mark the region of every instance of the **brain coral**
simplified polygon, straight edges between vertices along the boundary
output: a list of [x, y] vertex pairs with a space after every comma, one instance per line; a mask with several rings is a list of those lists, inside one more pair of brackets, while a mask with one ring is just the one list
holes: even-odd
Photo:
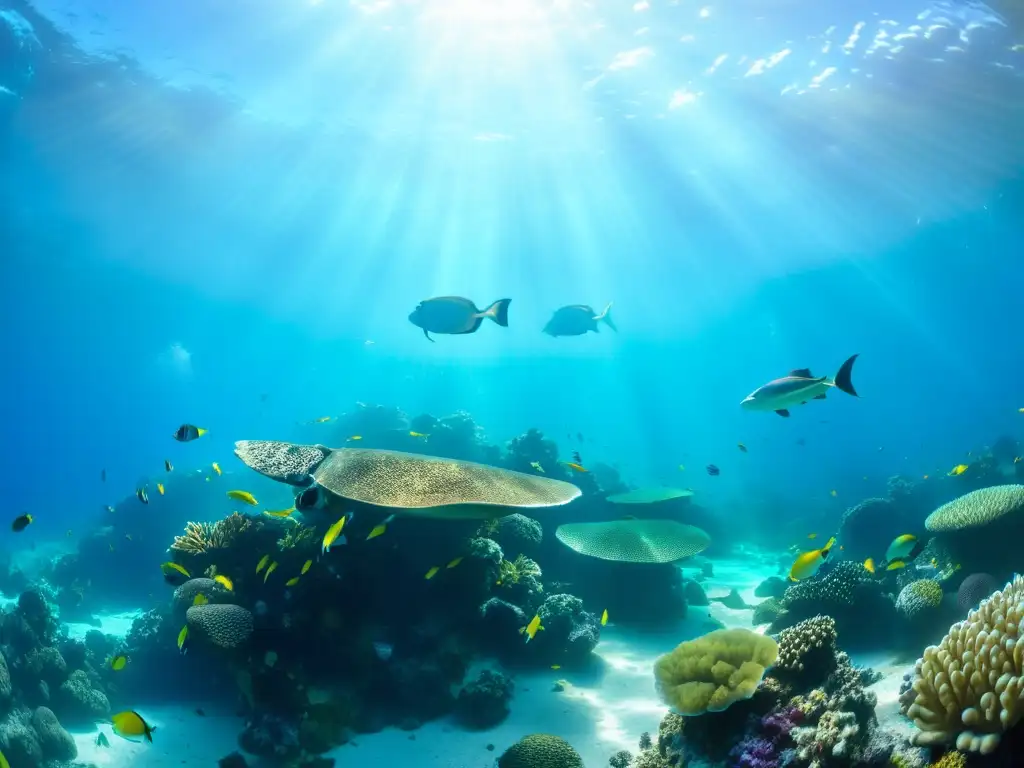
[[964, 620], [953, 625], [938, 646], [929, 646], [917, 663], [913, 682], [914, 700], [907, 712], [919, 729], [913, 742], [920, 747], [955, 741], [958, 750], [989, 754], [998, 747], [1002, 734], [1016, 725], [1024, 712], [1024, 677], [1022, 673], [1024, 643], [1020, 643], [1020, 626], [1024, 618], [1024, 578], [1017, 576], [1000, 592], [996, 592]]
[[999, 584], [995, 577], [986, 573], [974, 573], [965, 578], [958, 589], [957, 598], [959, 607], [963, 611], [968, 611], [978, 605], [982, 599], [986, 598], [999, 588]]
[[942, 587], [937, 581], [929, 579], [923, 579], [914, 581], [906, 585], [900, 592], [896, 602], [896, 610], [906, 618], [911, 620], [916, 619], [940, 607], [942, 602], [943, 594]]
[[722, 711], [738, 700], [750, 698], [754, 693], [767, 667], [775, 663], [779, 653], [779, 646], [771, 637], [743, 629], [724, 629], [713, 631], [692, 641], [684, 642], [657, 660], [654, 669], [657, 687], [664, 700], [680, 714], [693, 715]]
[[583, 768], [582, 758], [572, 746], [562, 738], [546, 734], [533, 734], [524, 737], [506, 751], [498, 760], [498, 768]]
[[253, 632], [253, 615], [246, 609], [232, 604], [205, 604], [190, 607], [185, 615], [189, 630], [208, 640], [215, 645], [224, 648], [235, 648], [244, 643]]
[[924, 523], [928, 531], [938, 533], [983, 527], [1007, 515], [1024, 510], [1024, 485], [999, 485], [980, 489], [961, 496], [943, 505], [930, 514]]
[[173, 607], [176, 612], [183, 612], [191, 607], [196, 596], [201, 593], [212, 603], [222, 603], [229, 602], [233, 595], [212, 579], [206, 578], [195, 578], [187, 581], [176, 588], [173, 594]]

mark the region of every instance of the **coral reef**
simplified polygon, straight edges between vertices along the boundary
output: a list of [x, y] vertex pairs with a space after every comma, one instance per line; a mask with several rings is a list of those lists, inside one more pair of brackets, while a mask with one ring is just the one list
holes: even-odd
[[907, 584], [900, 592], [896, 601], [896, 611], [905, 618], [912, 621], [921, 619], [938, 610], [942, 606], [943, 593], [941, 585], [937, 581], [930, 579], [920, 579]]
[[579, 754], [570, 744], [560, 737], [544, 734], [533, 734], [524, 737], [507, 749], [497, 761], [498, 768], [584, 768], [582, 759]]
[[191, 522], [187, 523], [184, 534], [177, 536], [172, 544], [170, 549], [191, 554], [203, 554], [213, 550], [229, 548], [252, 524], [251, 519], [235, 511], [233, 514], [212, 524]]
[[455, 708], [456, 717], [466, 727], [476, 730], [491, 728], [503, 721], [509, 714], [509, 705], [514, 689], [512, 681], [503, 674], [490, 670], [483, 670], [477, 679], [464, 686], [458, 696]]
[[568, 594], [556, 594], [547, 596], [537, 612], [544, 630], [535, 636], [530, 648], [544, 663], [577, 664], [588, 659], [600, 637], [600, 623], [597, 616], [584, 610], [583, 600]]
[[1000, 583], [991, 575], [987, 573], [973, 573], [964, 578], [957, 591], [957, 605], [963, 613], [977, 607], [980, 602], [999, 589]]
[[925, 526], [948, 552], [952, 560], [961, 565], [965, 573], [989, 572], [999, 579], [1009, 578], [1019, 566], [1019, 541], [1024, 532], [1024, 485], [996, 485], [971, 491], [939, 507], [926, 518]]

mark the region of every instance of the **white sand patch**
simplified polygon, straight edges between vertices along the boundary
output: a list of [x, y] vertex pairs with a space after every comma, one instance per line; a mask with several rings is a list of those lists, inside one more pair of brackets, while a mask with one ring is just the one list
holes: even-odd
[[131, 628], [133, 622], [143, 614], [141, 610], [114, 614], [97, 614], [98, 625], [85, 623], [71, 622], [64, 624], [70, 638], [83, 640], [89, 631], [98, 630], [106, 635], [122, 638], [126, 637]]
[[904, 674], [913, 672], [914, 664], [899, 660], [888, 653], [881, 652], [870, 654], [851, 654], [851, 658], [855, 665], [870, 667], [882, 675], [882, 679], [870, 686], [869, 690], [875, 692], [878, 700], [875, 712], [879, 722], [883, 727], [893, 729], [909, 738], [914, 730], [913, 724], [900, 713], [899, 698], [899, 690], [903, 681]]
[[[71, 732], [78, 748], [78, 761], [85, 764], [93, 764], [99, 768], [180, 768], [183, 764], [214, 768], [219, 760], [237, 749], [237, 736], [245, 724], [240, 718], [224, 715], [199, 716], [193, 710], [181, 705], [166, 705], [138, 709], [139, 714], [155, 729], [152, 743], [138, 743], [121, 738], [113, 733], [110, 724], [103, 724], [91, 732]], [[102, 731], [110, 745], [106, 747], [97, 745], [96, 738]]]

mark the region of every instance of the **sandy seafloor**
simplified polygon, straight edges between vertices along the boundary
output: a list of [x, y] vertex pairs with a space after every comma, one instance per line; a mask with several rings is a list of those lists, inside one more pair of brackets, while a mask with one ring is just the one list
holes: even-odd
[[[654, 633], [615, 627], [613, 616], [596, 651], [604, 671], [582, 675], [563, 670], [512, 674], [516, 686], [510, 715], [501, 725], [483, 732], [466, 731], [449, 718], [431, 722], [412, 732], [395, 729], [360, 736], [329, 754], [339, 766], [387, 766], [391, 768], [493, 768], [497, 757], [524, 734], [543, 732], [562, 736], [579, 751], [587, 768], [605, 768], [611, 756], [623, 748], [636, 754], [638, 736], [645, 731], [655, 733], [666, 708], [655, 693], [652, 670], [653, 660], [676, 645], [712, 629], [708, 615], [730, 627], [750, 627], [751, 610], [732, 610], [714, 601], [709, 608], [690, 607], [685, 622], [674, 630]], [[109, 748], [96, 745], [97, 730], [74, 733], [81, 762], [121, 768], [167, 768], [185, 766], [213, 768], [221, 758], [238, 749], [236, 740], [245, 723], [232, 713], [217, 713], [204, 703], [205, 716], [196, 715], [192, 706], [182, 704], [138, 708], [156, 730], [153, 744], [132, 743], [113, 735], [109, 725], [98, 726], [107, 736]], [[751, 553], [736, 559], [714, 560], [714, 577], [702, 582], [710, 597], [723, 596], [736, 587], [749, 605], [760, 601], [752, 593], [763, 578], [776, 573], [776, 559]], [[873, 686], [879, 698], [878, 715], [882, 724], [911, 728], [899, 715], [897, 699], [901, 678], [912, 667], [877, 654], [871, 657], [855, 657], [855, 663], [874, 666], [885, 677]], [[125, 634], [132, 615], [104, 617], [101, 632]], [[554, 682], [564, 678], [570, 685], [562, 692], [553, 691]], [[91, 626], [71, 625], [71, 632], [84, 634]], [[262, 764], [249, 756], [253, 768]]]

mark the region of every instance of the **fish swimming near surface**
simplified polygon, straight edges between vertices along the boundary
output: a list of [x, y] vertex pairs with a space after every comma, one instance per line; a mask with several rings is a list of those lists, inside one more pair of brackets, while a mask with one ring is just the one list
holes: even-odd
[[741, 442], [736, 445], [741, 452], [746, 453], [748, 452], [748, 448]]
[[125, 711], [112, 716], [113, 731], [120, 736], [129, 740], [140, 740], [144, 739], [152, 743], [152, 734], [156, 729], [149, 725], [136, 711]]
[[599, 322], [603, 322], [614, 331], [618, 330], [609, 312], [613, 304], [609, 303], [601, 313], [597, 313], [590, 305], [570, 305], [562, 307], [555, 311], [553, 315], [543, 329], [543, 333], [555, 337], [584, 335], [591, 331], [599, 333]]
[[790, 417], [790, 408], [815, 400], [825, 399], [827, 391], [834, 387], [854, 397], [859, 397], [852, 382], [852, 370], [858, 355], [855, 354], [845, 361], [833, 379], [826, 377], [814, 377], [809, 369], [795, 369], [786, 376], [772, 381], [755, 390], [740, 403], [742, 408], [755, 411], [773, 411], [784, 417]]
[[427, 433], [423, 433], [411, 430], [408, 433], [409, 436], [413, 438], [429, 439], [430, 435]]
[[886, 561], [889, 562], [900, 560], [914, 560], [924, 549], [925, 543], [912, 534], [904, 534], [897, 537], [892, 541], [887, 550], [885, 556]]
[[208, 430], [189, 424], [182, 424], [173, 434], [174, 439], [180, 442], [187, 442], [195, 440], [206, 434]]
[[33, 522], [34, 518], [31, 514], [26, 513], [15, 518], [11, 527], [13, 532], [22, 532], [27, 526]]
[[447, 296], [428, 299], [421, 302], [409, 316], [409, 321], [421, 329], [428, 340], [433, 341], [429, 333], [452, 335], [474, 334], [480, 327], [485, 317], [504, 327], [508, 327], [508, 309], [511, 299], [499, 299], [484, 310], [478, 309], [472, 300], [460, 297]]
[[795, 582], [807, 579], [815, 575], [828, 558], [836, 542], [835, 537], [831, 537], [824, 547], [799, 554], [793, 563], [789, 576], [789, 580]]

